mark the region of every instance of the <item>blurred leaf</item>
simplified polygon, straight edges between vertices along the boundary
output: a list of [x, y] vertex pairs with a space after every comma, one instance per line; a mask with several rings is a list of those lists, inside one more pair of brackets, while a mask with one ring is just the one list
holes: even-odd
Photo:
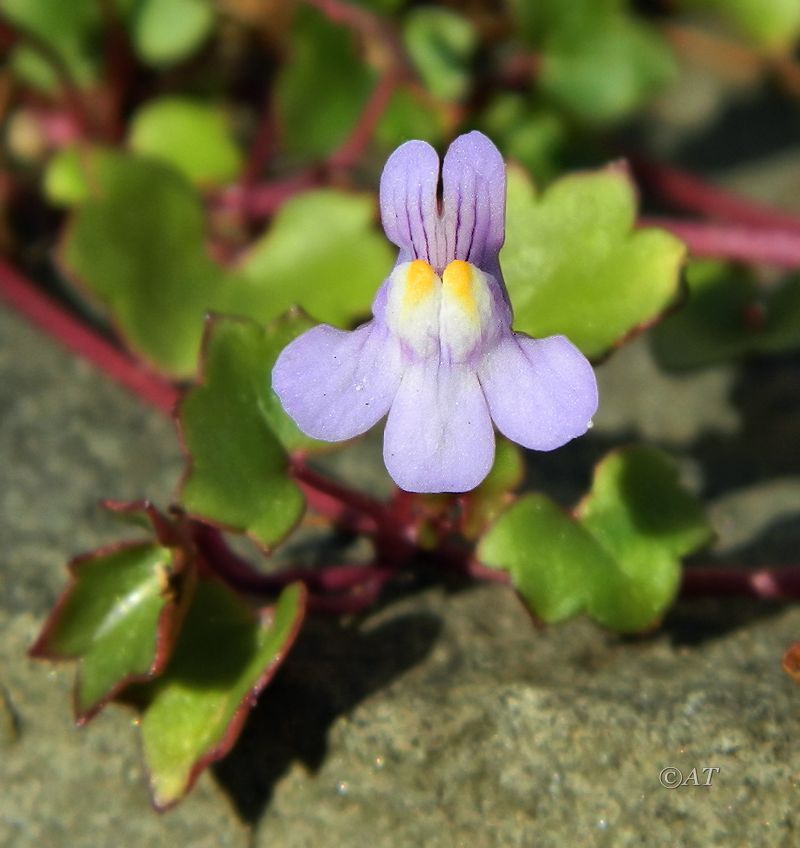
[[135, 11], [132, 23], [133, 45], [141, 59], [152, 65], [170, 65], [181, 61], [197, 50], [211, 33], [215, 18], [214, 8], [210, 0], [141, 0]]
[[268, 331], [248, 322], [220, 319], [210, 321], [200, 385], [190, 390], [180, 407], [179, 422], [189, 461], [188, 472], [181, 486], [180, 500], [190, 514], [224, 527], [247, 533], [265, 548], [286, 536], [303, 514], [304, 500], [299, 488], [290, 476], [288, 459], [284, 446], [297, 447], [308, 444], [286, 418], [271, 389], [271, 367], [285, 343], [308, 327], [308, 321], [296, 317]]
[[528, 98], [521, 95], [508, 93], [495, 96], [481, 117], [482, 128], [498, 145], [507, 158], [519, 162], [539, 181], [548, 182], [561, 170], [562, 151], [568, 137], [568, 129], [562, 116], [554, 109], [534, 105]]
[[611, 169], [575, 174], [559, 180], [538, 197], [528, 178], [519, 169], [509, 168], [506, 241], [500, 257], [514, 312], [516, 329], [537, 337], [564, 333], [589, 357], [599, 356], [636, 327], [657, 317], [676, 296], [685, 252], [684, 244], [668, 233], [657, 229], [633, 230], [636, 214], [636, 196], [630, 178], [621, 170]]
[[245, 602], [216, 580], [200, 580], [174, 653], [164, 674], [145, 689], [146, 704], [140, 722], [145, 760], [149, 775], [154, 805], [162, 810], [176, 803], [192, 786], [204, 768], [225, 756], [236, 741], [249, 711], [285, 657], [298, 631], [304, 614], [305, 594], [301, 585], [295, 584], [285, 589], [272, 607], [255, 614]]
[[508, 503], [511, 492], [521, 484], [524, 474], [524, 463], [520, 449], [514, 444], [499, 436], [496, 441], [495, 459], [490, 473], [478, 487], [464, 497], [464, 512], [462, 522], [462, 531], [467, 539], [477, 539], [490, 523], [495, 520]]
[[682, 0], [682, 4], [688, 9], [707, 10], [716, 13], [747, 37], [771, 51], [778, 53], [788, 52], [800, 36], [800, 2], [796, 0]]
[[77, 720], [82, 723], [90, 718], [119, 691], [131, 682], [151, 679], [160, 673], [168, 660], [177, 628], [178, 613], [189, 593], [183, 580], [176, 579], [183, 573], [182, 557], [174, 550], [158, 544], [144, 542], [121, 545], [95, 552], [70, 564], [71, 579], [30, 653], [35, 657], [78, 659], [75, 694], [75, 709]]
[[288, 153], [299, 158], [322, 158], [340, 145], [356, 123], [374, 85], [375, 75], [358, 54], [352, 31], [345, 27], [334, 25], [318, 12], [309, 8], [302, 8], [297, 11], [287, 58], [275, 83], [276, 106], [281, 128], [281, 137]]
[[229, 270], [214, 263], [205, 251], [205, 213], [196, 190], [175, 170], [154, 160], [108, 151], [98, 151], [54, 164], [48, 176], [49, 189], [64, 200], [80, 201], [62, 246], [61, 257], [68, 272], [80, 281], [106, 308], [131, 348], [162, 371], [180, 377], [194, 374], [203, 328], [203, 318], [208, 311], [250, 317], [262, 322], [270, 321], [298, 302], [317, 319], [343, 325], [368, 312], [369, 302], [391, 266], [391, 250], [372, 226], [374, 199], [329, 189], [300, 194], [283, 204], [268, 230], [237, 269]]
[[225, 183], [235, 178], [242, 166], [242, 155], [233, 138], [226, 115], [218, 105], [174, 97], [166, 97], [147, 102], [132, 118], [129, 134], [129, 146], [138, 153], [161, 159], [179, 169], [191, 182], [202, 185]]
[[711, 532], [700, 505], [680, 485], [674, 465], [663, 453], [651, 448], [630, 448], [610, 454], [597, 468], [591, 491], [578, 508], [573, 519], [542, 494], [525, 496], [504, 512], [480, 542], [477, 555], [484, 564], [510, 572], [512, 582], [535, 614], [547, 622], [556, 622], [584, 611], [604, 626], [624, 632], [639, 632], [657, 623], [674, 597], [680, 580], [680, 558], [710, 541]]
[[469, 63], [477, 44], [477, 35], [471, 22], [457, 13], [444, 8], [429, 6], [412, 10], [404, 19], [404, 40], [410, 58], [425, 84], [433, 95], [444, 100], [460, 100], [467, 93], [470, 83]]
[[[92, 42], [101, 22], [100, 9], [97, 0], [0, 0], [0, 11], [11, 23], [41, 40], [59, 59], [76, 84], [86, 86], [96, 78], [99, 65], [99, 56]], [[47, 91], [55, 90], [58, 82], [53, 67], [39, 51], [22, 43], [12, 51], [12, 68], [24, 82]]]
[[600, 123], [618, 120], [630, 113], [648, 97], [674, 78], [676, 71], [675, 61], [665, 41], [656, 30], [650, 27], [629, 10], [624, 0], [539, 0], [535, 3], [516, 0], [515, 8], [523, 34], [541, 55], [541, 68], [537, 78], [541, 89], [576, 115], [588, 121]]
[[435, 107], [408, 86], [401, 86], [396, 89], [375, 130], [374, 141], [380, 150], [388, 153], [408, 139], [419, 139], [427, 141], [435, 146], [443, 142], [446, 131], [446, 119], [443, 109]]
[[688, 299], [685, 305], [653, 329], [651, 337], [657, 359], [664, 367], [677, 370], [703, 367], [754, 353], [777, 352], [800, 347], [800, 278], [794, 276], [769, 292], [757, 283], [746, 269], [711, 261], [698, 261], [690, 263], [687, 274]]
[[219, 303], [218, 311], [247, 315], [266, 321], [279, 315], [297, 303], [315, 319], [343, 326], [368, 313], [372, 298], [392, 266], [393, 254], [386, 240], [371, 227], [375, 212], [375, 202], [372, 196], [347, 194], [329, 188], [297, 195], [282, 206], [270, 228], [250, 250], [239, 267], [238, 282]]

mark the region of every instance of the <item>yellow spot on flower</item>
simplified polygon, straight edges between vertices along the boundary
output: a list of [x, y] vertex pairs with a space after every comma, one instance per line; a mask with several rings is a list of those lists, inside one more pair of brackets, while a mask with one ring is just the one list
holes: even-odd
[[425, 260], [417, 259], [410, 263], [407, 270], [404, 297], [405, 305], [411, 307], [417, 306], [433, 291], [436, 278], [435, 272]]
[[473, 285], [473, 268], [468, 262], [461, 260], [454, 260], [449, 263], [443, 272], [443, 296], [454, 299], [468, 315], [474, 316], [477, 312], [477, 305]]

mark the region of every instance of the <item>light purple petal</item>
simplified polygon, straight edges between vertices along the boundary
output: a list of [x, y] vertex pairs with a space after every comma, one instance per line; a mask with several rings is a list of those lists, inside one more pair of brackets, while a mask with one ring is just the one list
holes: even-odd
[[404, 143], [393, 152], [385, 165], [380, 182], [380, 203], [382, 222], [387, 236], [400, 250], [398, 263], [420, 258], [439, 270], [444, 259], [444, 240], [438, 216], [437, 190], [439, 175], [439, 158], [435, 150], [426, 142], [416, 140]]
[[474, 131], [457, 138], [451, 145], [445, 157], [442, 170], [444, 228], [447, 260], [458, 259], [469, 261], [502, 282], [496, 257], [504, 241], [504, 230], [506, 186], [505, 167], [501, 154], [492, 142], [480, 132]]
[[408, 365], [388, 418], [384, 440], [384, 460], [389, 473], [398, 485], [407, 491], [433, 493], [469, 491], [479, 485], [491, 469], [494, 457], [494, 435], [485, 399], [474, 370], [463, 365], [440, 363], [433, 358]]
[[272, 384], [285, 410], [305, 434], [313, 438], [329, 441], [345, 440], [365, 432], [387, 413], [400, 383], [401, 371], [399, 346], [382, 324], [372, 321], [351, 332], [342, 331], [327, 325], [314, 327], [291, 342], [281, 353], [272, 371]]
[[485, 358], [478, 373], [493, 419], [498, 429], [507, 437], [525, 447], [538, 450], [552, 450], [585, 433], [597, 408], [598, 401], [596, 381], [591, 365], [579, 350], [563, 335], [537, 340], [518, 334], [509, 334]]

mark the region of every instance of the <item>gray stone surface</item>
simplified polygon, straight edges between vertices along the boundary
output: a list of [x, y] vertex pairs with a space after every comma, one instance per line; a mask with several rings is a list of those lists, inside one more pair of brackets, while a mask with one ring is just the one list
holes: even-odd
[[[150, 810], [130, 713], [110, 708], [83, 731], [72, 728], [69, 707], [71, 670], [28, 661], [24, 653], [64, 580], [65, 560], [122, 532], [95, 506], [99, 496], [168, 498], [181, 468], [171, 425], [8, 313], [0, 311], [1, 578], [0, 615], [0, 845], [24, 848], [95, 848], [108, 845], [255, 846], [541, 846], [792, 846], [800, 842], [800, 756], [794, 741], [800, 693], [779, 666], [782, 652], [800, 633], [800, 608], [716, 601], [681, 603], [656, 634], [621, 640], [580, 621], [538, 632], [510, 593], [500, 587], [429, 586], [386, 605], [358, 625], [316, 620], [303, 634], [288, 664], [260, 703], [236, 751], [175, 810], [161, 817]], [[800, 540], [800, 387], [793, 361], [714, 370], [689, 377], [665, 377], [653, 365], [645, 342], [626, 348], [599, 371], [603, 404], [591, 436], [532, 464], [528, 480], [567, 503], [581, 494], [594, 460], [614, 445], [644, 436], [679, 455], [689, 481], [709, 499], [720, 536], [717, 558], [765, 565], [796, 561]], [[658, 773], [671, 765], [683, 770], [719, 767], [711, 787], [662, 788]], [[378, 443], [373, 438], [338, 460], [340, 469], [378, 460]]]

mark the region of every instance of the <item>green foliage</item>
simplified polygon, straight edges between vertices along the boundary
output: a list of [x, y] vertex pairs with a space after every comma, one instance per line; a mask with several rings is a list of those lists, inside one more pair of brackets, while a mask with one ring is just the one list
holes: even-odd
[[769, 291], [759, 284], [746, 270], [711, 261], [690, 263], [687, 275], [688, 298], [686, 304], [654, 329], [651, 337], [658, 361], [665, 367], [678, 370], [701, 367], [756, 353], [768, 353], [800, 348], [800, 278], [793, 276]]
[[201, 46], [211, 33], [215, 17], [214, 8], [211, 0], [140, 0], [132, 24], [132, 36], [137, 53], [147, 63], [156, 66], [171, 65], [184, 59]]
[[303, 514], [304, 498], [289, 474], [286, 448], [314, 446], [288, 420], [271, 388], [271, 369], [284, 345], [309, 326], [309, 322], [300, 316], [288, 318], [266, 330], [252, 323], [225, 319], [210, 321], [201, 384], [189, 392], [180, 408], [180, 425], [189, 459], [188, 472], [181, 487], [180, 500], [190, 514], [249, 535], [265, 548], [277, 542], [291, 530]]
[[171, 806], [189, 790], [204, 767], [226, 754], [238, 735], [248, 711], [283, 659], [298, 629], [304, 610], [304, 593], [298, 584], [286, 588], [273, 607], [255, 614], [245, 602], [217, 581], [200, 580], [171, 660], [164, 673], [144, 691], [145, 706], [140, 723], [145, 761], [149, 772], [154, 804], [161, 809]]
[[199, 185], [220, 184], [233, 180], [242, 167], [242, 155], [233, 138], [227, 117], [220, 106], [173, 96], [149, 101], [132, 118], [129, 130], [129, 142], [131, 149], [140, 154], [160, 159], [172, 165], [194, 183]]
[[557, 181], [539, 196], [524, 173], [509, 168], [506, 243], [500, 258], [515, 313], [515, 328], [538, 338], [563, 332], [589, 356], [597, 357], [635, 328], [656, 318], [676, 296], [686, 249], [680, 241], [658, 228], [633, 231], [636, 212], [636, 195], [628, 175], [620, 169], [609, 169], [573, 175]]
[[653, 448], [630, 448], [612, 454], [597, 467], [591, 491], [570, 517], [544, 495], [526, 495], [506, 511], [480, 541], [478, 558], [487, 565], [509, 571], [513, 583], [533, 612], [545, 621], [556, 622], [584, 611], [605, 627], [624, 632], [638, 632], [654, 625], [663, 615], [678, 589], [681, 557], [709, 542], [711, 531], [699, 504], [679, 483], [675, 467], [665, 455]]
[[522, 482], [524, 474], [524, 463], [521, 451], [518, 446], [504, 438], [498, 437], [496, 441], [495, 459], [490, 473], [479, 486], [464, 498], [464, 513], [462, 521], [462, 530], [466, 538], [473, 540], [477, 539], [489, 524], [493, 522], [509, 502], [511, 494]]
[[[367, 312], [372, 295], [391, 266], [391, 253], [385, 241], [372, 229], [373, 199], [328, 189], [298, 195], [281, 207], [270, 228], [235, 269], [225, 269], [211, 260], [205, 247], [205, 214], [195, 189], [178, 172], [154, 160], [108, 151], [89, 155], [85, 164], [78, 156], [50, 171], [49, 188], [64, 200], [80, 201], [63, 245], [62, 259], [66, 267], [107, 310], [131, 348], [162, 371], [182, 377], [194, 373], [206, 312], [247, 316], [266, 323], [297, 302], [317, 319], [342, 325]], [[75, 178], [74, 166], [83, 167], [84, 181]]]
[[288, 154], [300, 158], [320, 158], [331, 152], [343, 141], [356, 122], [374, 84], [375, 76], [358, 54], [352, 33], [345, 28], [332, 24], [317, 11], [303, 7], [297, 13], [288, 48], [288, 55], [275, 84], [276, 107], [281, 127], [281, 138]]
[[469, 63], [477, 44], [477, 35], [471, 22], [462, 16], [447, 9], [430, 6], [424, 6], [409, 12], [404, 21], [404, 35], [406, 47], [410, 58], [427, 87], [433, 95], [444, 100], [461, 100], [468, 91], [470, 83]]
[[795, 0], [682, 0], [682, 5], [689, 9], [707, 10], [717, 14], [750, 39], [770, 51], [781, 53], [789, 51], [800, 35], [800, 4]]
[[522, 32], [541, 55], [541, 67], [538, 79], [541, 89], [561, 105], [582, 119], [594, 123], [608, 122], [624, 118], [648, 97], [673, 79], [676, 72], [675, 62], [665, 42], [656, 31], [632, 14], [623, 0], [541, 0], [535, 3], [517, 0], [516, 9]]
[[401, 86], [396, 89], [375, 130], [374, 139], [377, 148], [388, 155], [398, 145], [411, 138], [425, 140], [435, 146], [444, 143], [446, 122], [443, 108], [439, 108], [408, 86]]
[[36, 656], [78, 659], [75, 695], [75, 711], [80, 722], [89, 718], [123, 686], [133, 680], [143, 680], [158, 674], [165, 664], [169, 649], [169, 631], [173, 625], [182, 591], [176, 581], [180, 568], [172, 550], [161, 545], [144, 542], [102, 550], [71, 565], [72, 579], [32, 652]]

